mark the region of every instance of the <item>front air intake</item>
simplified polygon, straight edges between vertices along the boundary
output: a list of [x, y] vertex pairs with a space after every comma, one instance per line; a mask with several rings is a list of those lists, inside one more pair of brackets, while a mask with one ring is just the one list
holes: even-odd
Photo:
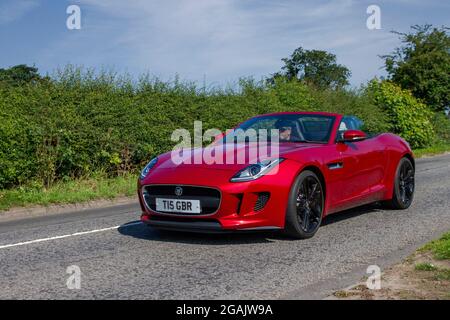
[[[154, 212], [168, 214], [178, 214], [175, 212], [160, 212], [156, 210], [156, 198], [183, 199], [200, 200], [201, 207], [201, 211], [199, 214], [183, 213], [183, 215], [197, 215], [212, 214], [216, 212], [219, 208], [221, 200], [221, 194], [219, 190], [213, 188], [196, 186], [174, 185], [148, 185], [143, 187], [143, 198], [148, 208]], [[177, 196], [177, 188], [182, 186], [182, 194]]]

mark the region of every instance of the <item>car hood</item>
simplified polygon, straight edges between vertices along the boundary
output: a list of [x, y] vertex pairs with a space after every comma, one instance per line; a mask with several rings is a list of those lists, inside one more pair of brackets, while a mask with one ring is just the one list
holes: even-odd
[[[176, 159], [171, 157], [171, 152], [167, 153], [158, 166], [158, 169], [191, 168], [195, 168], [200, 167], [205, 169], [218, 170], [236, 170], [265, 159], [281, 157], [289, 159], [292, 152], [305, 151], [310, 148], [317, 147], [317, 144], [303, 143], [280, 143], [278, 146], [278, 155], [275, 147], [269, 143], [239, 143], [235, 144], [212, 145], [204, 148], [178, 150]], [[212, 155], [209, 163], [205, 162], [205, 155]], [[220, 154], [220, 150], [223, 150], [222, 156], [215, 156]], [[223, 159], [218, 161], [213, 162], [212, 159]], [[273, 155], [269, 154], [272, 149]]]

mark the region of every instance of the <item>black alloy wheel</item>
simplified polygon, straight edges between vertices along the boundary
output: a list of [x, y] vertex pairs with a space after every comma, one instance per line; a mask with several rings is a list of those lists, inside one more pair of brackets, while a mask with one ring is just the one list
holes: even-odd
[[292, 237], [303, 239], [312, 237], [317, 231], [321, 224], [324, 206], [324, 201], [325, 197], [323, 187], [321, 181], [313, 171], [306, 170], [299, 175], [295, 181], [291, 189], [288, 206], [286, 214], [286, 220], [285, 233]]
[[320, 185], [320, 181], [312, 176], [307, 176], [302, 182], [298, 191], [297, 196], [296, 202], [297, 210], [297, 216], [301, 229], [306, 233], [310, 233], [317, 229], [318, 225], [321, 221], [322, 209], [322, 189]]
[[400, 201], [401, 201], [403, 205], [408, 206], [411, 204], [413, 197], [415, 184], [414, 186], [414, 169], [409, 161], [404, 161], [400, 168], [400, 173], [398, 179], [400, 197]]
[[395, 179], [393, 195], [391, 200], [387, 201], [387, 206], [394, 209], [404, 209], [408, 208], [411, 204], [413, 200], [415, 187], [415, 172], [414, 167], [412, 163], [408, 158], [405, 157], [400, 160], [395, 175]]

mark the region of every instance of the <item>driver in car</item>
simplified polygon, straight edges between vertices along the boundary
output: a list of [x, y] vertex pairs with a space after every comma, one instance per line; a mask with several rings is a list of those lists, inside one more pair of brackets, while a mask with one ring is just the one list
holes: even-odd
[[275, 127], [279, 130], [279, 138], [280, 142], [288, 141], [292, 140], [291, 139], [292, 128], [294, 127], [294, 125], [291, 121], [281, 120], [279, 121], [278, 121]]

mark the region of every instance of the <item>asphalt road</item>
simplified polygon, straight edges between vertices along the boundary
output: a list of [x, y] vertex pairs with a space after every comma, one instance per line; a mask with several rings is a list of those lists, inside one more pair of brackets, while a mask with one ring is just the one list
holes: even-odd
[[[0, 223], [0, 299], [139, 299], [143, 298], [156, 299], [280, 299], [324, 298], [337, 289], [350, 285], [365, 276], [368, 265], [376, 264], [383, 268], [402, 259], [423, 243], [450, 229], [450, 155], [417, 160], [415, 201], [409, 210], [402, 211], [384, 211], [374, 204], [328, 217], [314, 238], [307, 240], [290, 240], [274, 234], [206, 235], [160, 232], [149, 229], [138, 222], [139, 212], [137, 204], [11, 221]], [[80, 266], [81, 274], [81, 289], [68, 289], [66, 282], [70, 275], [66, 271], [70, 265]]]

